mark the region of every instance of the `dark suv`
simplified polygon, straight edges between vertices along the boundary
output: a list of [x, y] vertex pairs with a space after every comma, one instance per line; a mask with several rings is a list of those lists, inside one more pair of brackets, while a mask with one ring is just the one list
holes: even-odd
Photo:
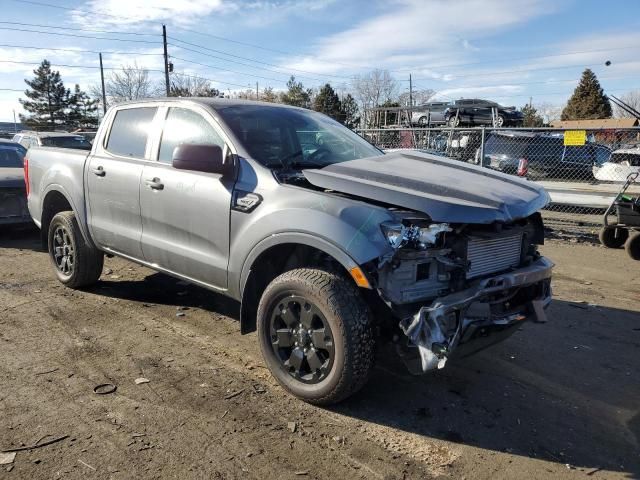
[[[460, 99], [452, 103], [444, 112], [444, 117], [445, 121], [449, 126], [454, 127], [461, 125], [492, 125], [497, 127], [510, 126], [521, 126], [524, 118], [523, 114], [515, 109], [515, 107], [505, 107], [491, 101], [479, 99]], [[495, 126], [493, 120], [493, 109], [495, 109], [496, 114], [495, 121]]]
[[[611, 154], [611, 150], [606, 146], [589, 142], [581, 146], [564, 146], [564, 133], [541, 133], [500, 131], [489, 134], [485, 143], [483, 165], [484, 166], [507, 173], [534, 178], [557, 178], [581, 180], [594, 180], [592, 169], [593, 165], [605, 162]], [[476, 153], [476, 163], [479, 163], [480, 149]]]

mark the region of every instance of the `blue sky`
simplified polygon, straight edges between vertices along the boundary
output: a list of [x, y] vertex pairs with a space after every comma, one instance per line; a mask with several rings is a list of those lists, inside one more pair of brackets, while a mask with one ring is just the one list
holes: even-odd
[[[440, 98], [480, 97], [522, 107], [532, 96], [534, 103], [550, 110], [565, 103], [585, 66], [594, 69], [607, 93], [621, 94], [640, 87], [640, 2], [583, 0], [264, 0], [52, 0], [32, 1], [3, 0], [3, 14], [0, 28], [0, 121], [12, 121], [13, 111], [20, 112], [20, 91], [35, 66], [7, 61], [39, 63], [45, 57], [52, 62], [70, 88], [77, 82], [85, 89], [99, 84], [98, 59], [97, 51], [122, 53], [104, 53], [105, 68], [116, 68], [126, 64], [154, 70], [162, 70], [161, 24], [167, 23], [170, 55], [177, 71], [210, 79], [217, 88], [234, 91], [256, 85], [281, 89], [291, 73], [311, 88], [329, 81], [342, 92], [349, 92], [354, 77], [376, 68], [388, 69], [399, 82], [401, 91], [408, 89], [408, 73], [412, 73], [415, 89], [434, 89]], [[151, 71], [150, 77], [160, 83], [163, 74]], [[113, 40], [64, 36], [68, 34], [92, 37], [108, 37]], [[41, 30], [46, 34], [8, 29]], [[42, 25], [18, 25], [14, 22]]]

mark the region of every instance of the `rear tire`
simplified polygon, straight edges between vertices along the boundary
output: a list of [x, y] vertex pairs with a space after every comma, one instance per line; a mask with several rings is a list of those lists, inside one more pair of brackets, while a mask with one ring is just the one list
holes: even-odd
[[82, 234], [74, 213], [66, 210], [55, 215], [50, 224], [48, 234], [48, 252], [58, 280], [66, 286], [75, 289], [91, 285], [97, 282], [102, 272], [104, 257], [103, 253], [86, 242]]
[[460, 124], [460, 118], [453, 115], [448, 120], [448, 125], [453, 128], [458, 127]]
[[277, 277], [266, 288], [258, 306], [257, 321], [259, 343], [266, 364], [275, 378], [287, 391], [304, 401], [318, 405], [327, 405], [339, 402], [358, 391], [367, 381], [374, 362], [374, 339], [369, 309], [353, 282], [338, 274], [311, 268], [303, 268], [289, 271]]
[[631, 258], [635, 260], [640, 260], [640, 233], [636, 232], [630, 237], [626, 243], [625, 248], [626, 251]]
[[629, 237], [629, 233], [627, 229], [616, 227], [603, 227], [599, 233], [599, 237], [600, 243], [604, 246], [608, 248], [619, 248], [623, 246]]

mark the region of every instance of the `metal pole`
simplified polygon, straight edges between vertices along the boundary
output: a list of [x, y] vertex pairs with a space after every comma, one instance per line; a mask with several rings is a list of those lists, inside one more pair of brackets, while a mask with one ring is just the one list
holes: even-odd
[[257, 81], [256, 84], [256, 100], [259, 100], [259, 86]]
[[103, 66], [102, 55], [100, 52], [99, 54], [100, 71], [101, 79], [102, 98], [103, 108], [103, 112], [105, 115], [107, 110], [106, 97], [105, 86], [104, 75]]
[[480, 166], [484, 166], [484, 158], [485, 138], [485, 128], [486, 127], [482, 126], [481, 133], [481, 142], [479, 154], [479, 164]]
[[16, 121], [15, 108], [13, 111], [14, 130], [14, 133], [17, 133], [17, 125]]
[[170, 96], [169, 69], [168, 60], [167, 46], [167, 42], [166, 27], [163, 23], [162, 28], [163, 33], [164, 67], [165, 73], [166, 95], [167, 97]]
[[413, 105], [412, 85], [412, 76], [413, 75], [409, 74], [409, 106], [412, 107]]

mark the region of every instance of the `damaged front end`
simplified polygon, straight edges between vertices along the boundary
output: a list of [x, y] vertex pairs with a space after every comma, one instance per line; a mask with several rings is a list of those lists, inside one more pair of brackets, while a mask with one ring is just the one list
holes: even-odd
[[397, 343], [398, 351], [412, 373], [417, 374], [444, 367], [449, 358], [472, 353], [507, 337], [525, 320], [546, 321], [544, 310], [552, 299], [550, 282], [553, 263], [538, 253], [537, 246], [543, 243], [543, 225], [539, 214], [507, 224], [499, 223], [488, 225], [451, 225], [444, 223], [433, 224], [425, 217], [408, 212], [398, 212], [399, 222], [380, 225], [394, 252], [380, 259], [377, 270], [377, 285], [380, 296], [398, 319], [405, 340]]

